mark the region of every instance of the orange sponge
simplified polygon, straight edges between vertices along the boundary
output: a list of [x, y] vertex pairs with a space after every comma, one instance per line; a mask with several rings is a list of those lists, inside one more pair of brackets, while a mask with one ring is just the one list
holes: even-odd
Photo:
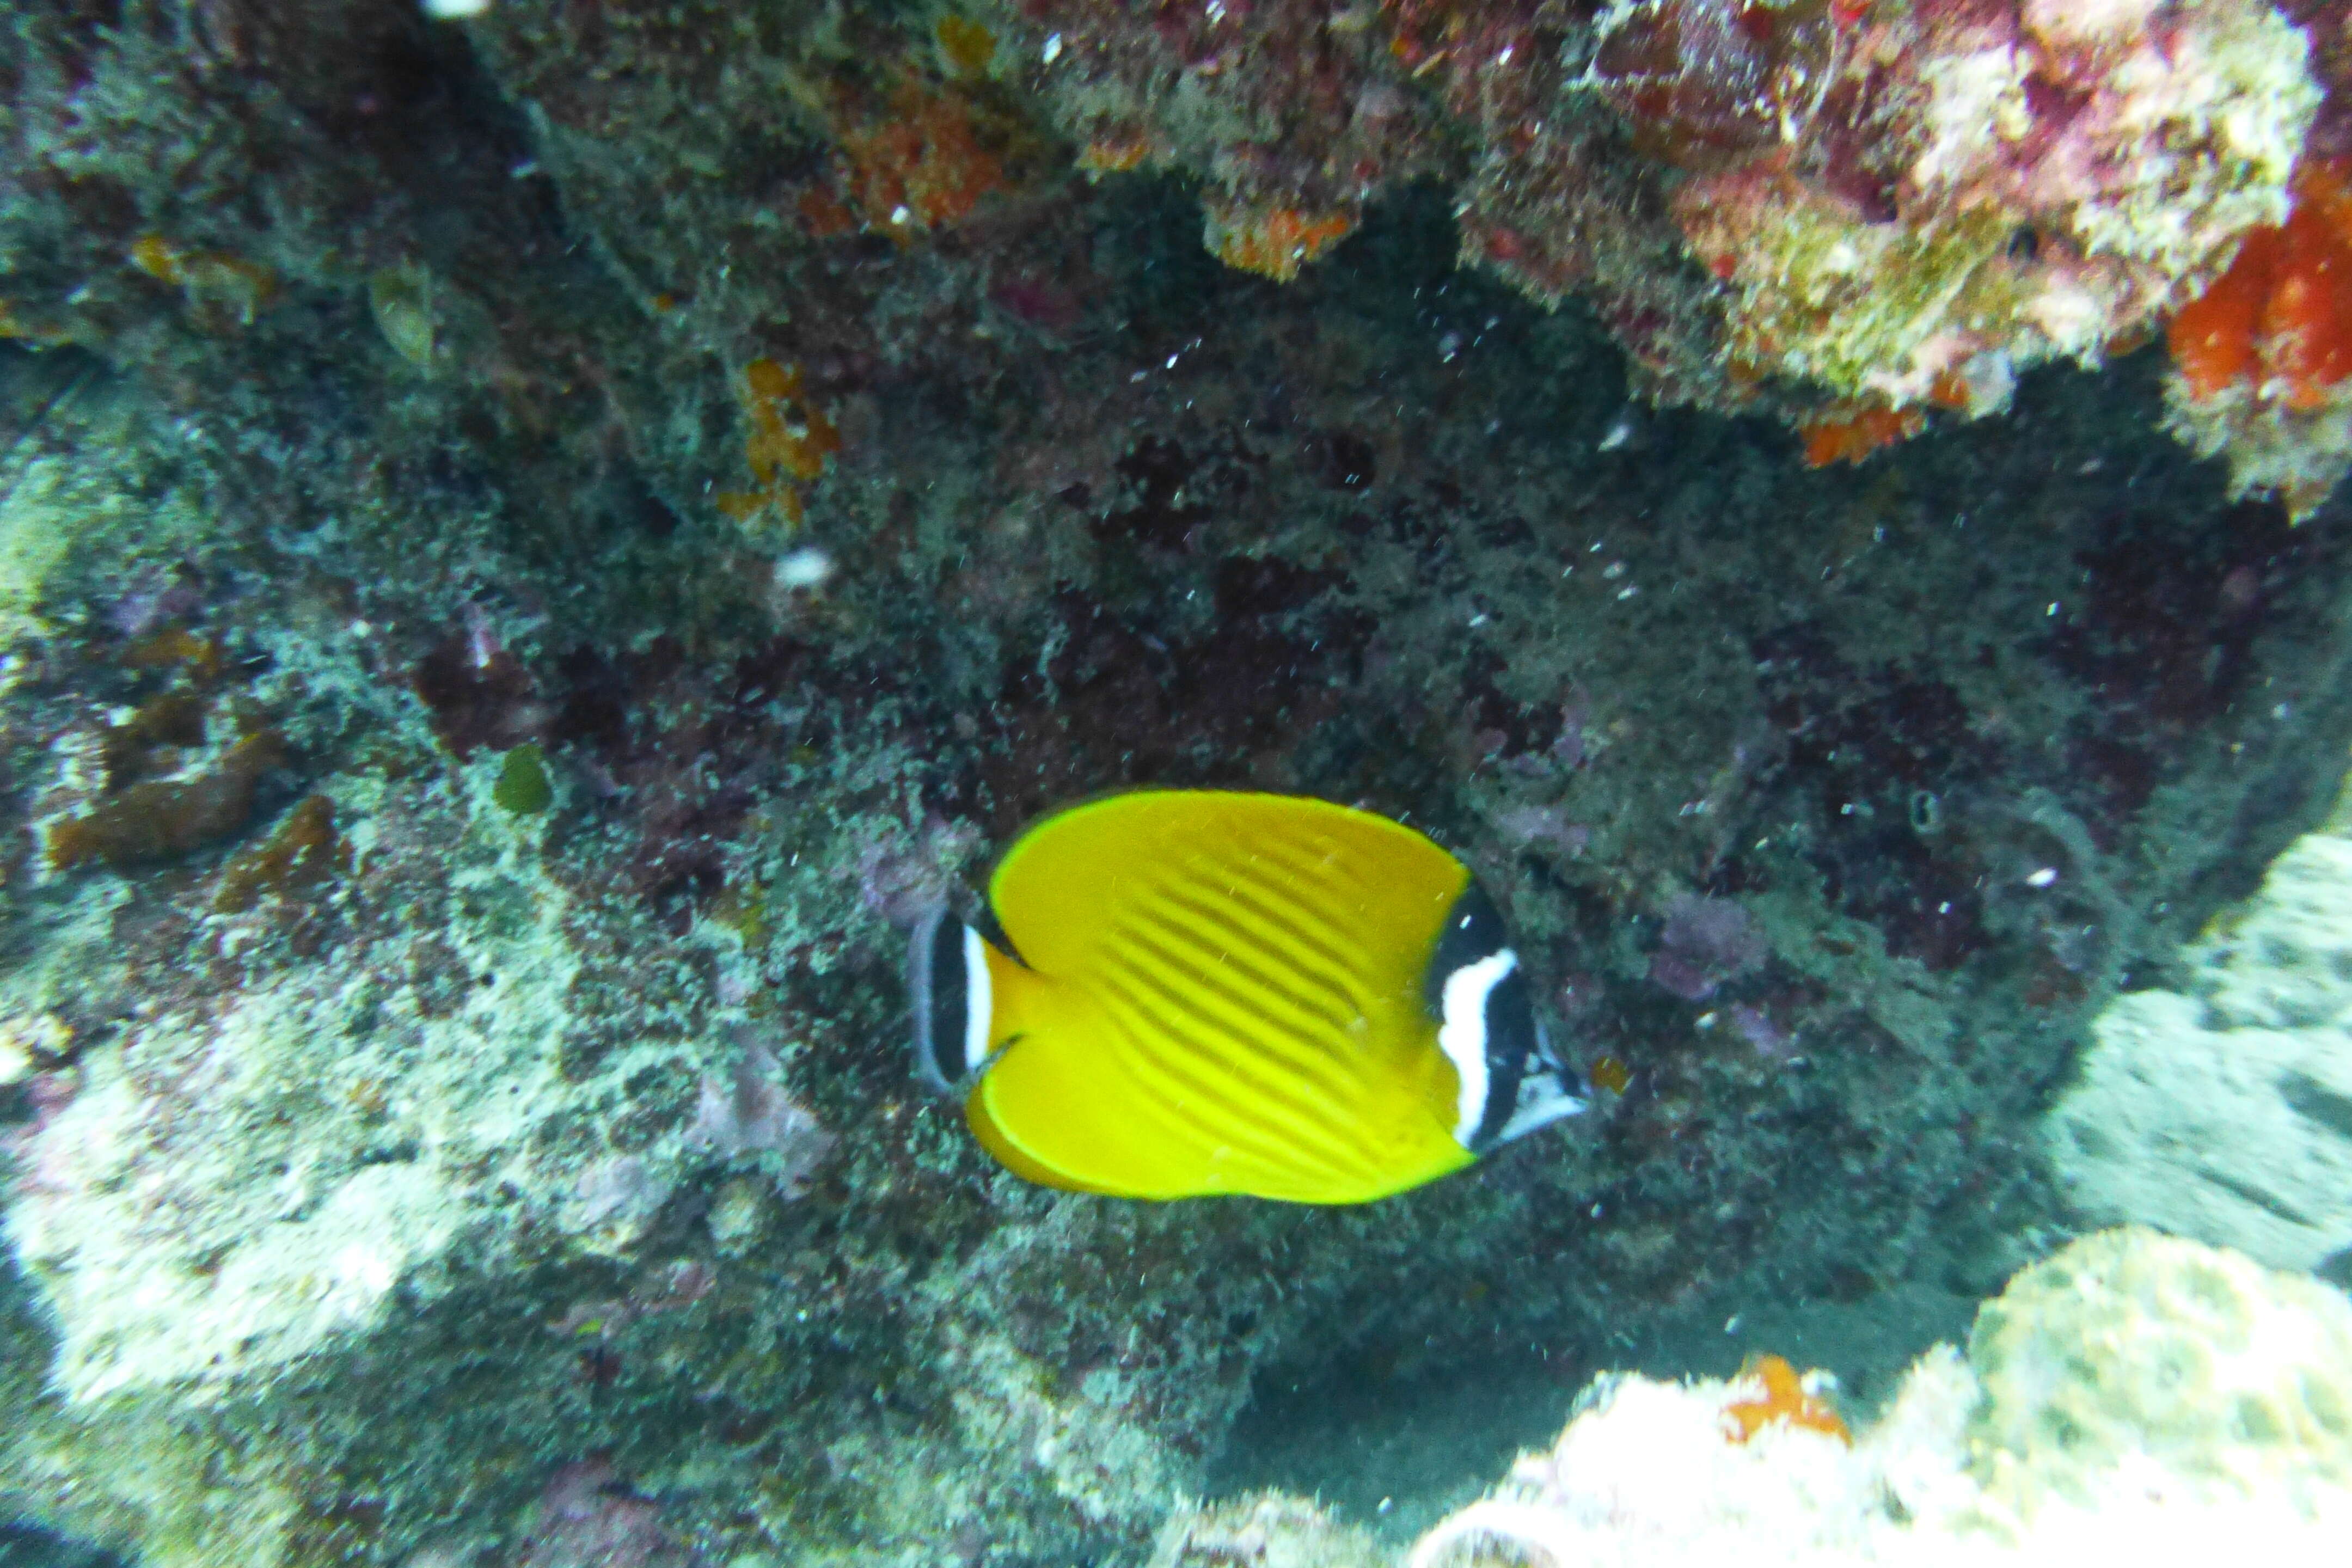
[[787, 531], [797, 528], [803, 517], [803, 500], [793, 481], [811, 482], [825, 472], [826, 459], [841, 447], [839, 429], [808, 397], [800, 367], [761, 357], [745, 365], [743, 393], [751, 429], [746, 440], [746, 459], [757, 483], [751, 491], [721, 493], [713, 499], [720, 512], [739, 521], [751, 521], [773, 507], [782, 514]]
[[1924, 415], [1916, 408], [1896, 409], [1877, 404], [1847, 405], [1801, 426], [1806, 464], [1816, 468], [1842, 461], [1857, 465], [1880, 448], [1908, 439], [1925, 426]]
[[2298, 411], [2316, 409], [2352, 371], [2352, 166], [2341, 160], [2309, 163], [2295, 180], [2294, 206], [2284, 226], [2249, 232], [2230, 268], [2200, 297], [2176, 314], [2167, 331], [2171, 354], [2192, 399], [2210, 399], [2232, 385], [2251, 386], [2261, 396]]
[[1826, 1400], [1806, 1388], [1803, 1379], [1790, 1362], [1776, 1354], [1751, 1357], [1742, 1368], [1741, 1378], [1760, 1386], [1759, 1397], [1734, 1401], [1725, 1406], [1727, 1441], [1744, 1444], [1768, 1425], [1776, 1423], [1824, 1433], [1851, 1445], [1851, 1435], [1844, 1422]]

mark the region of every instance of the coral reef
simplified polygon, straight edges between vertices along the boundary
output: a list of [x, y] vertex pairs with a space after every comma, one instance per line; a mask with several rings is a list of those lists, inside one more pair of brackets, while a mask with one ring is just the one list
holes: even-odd
[[[1747, 364], [1895, 406], [1937, 400], [1978, 415], [2005, 406], [2018, 372], [2052, 355], [2095, 363], [2119, 339], [2141, 336], [2218, 273], [2242, 234], [2285, 215], [2286, 187], [2320, 95], [2305, 67], [2306, 40], [2268, 5], [2243, 0], [2176, 5], [2021, 6], [2012, 17], [1940, 6], [1860, 8], [1809, 71], [1792, 66], [1805, 97], [1772, 116], [1792, 126], [1769, 153], [1695, 179], [1674, 195], [1674, 208], [1696, 256], [1730, 288], [1728, 352]], [[1654, 118], [1671, 132], [1696, 119], [1671, 99]]]
[[534, 1507], [518, 1563], [521, 1568], [679, 1568], [693, 1559], [663, 1531], [655, 1504], [628, 1494], [607, 1465], [591, 1461], [568, 1466], [555, 1474]]
[[[409, 814], [356, 797], [344, 809], [370, 825], [366, 883], [374, 893], [434, 900], [397, 914], [441, 931], [439, 962], [399, 987], [369, 977], [396, 966], [368, 953], [364, 917], [324, 953], [247, 976], [236, 1002], [202, 1020], [160, 1022], [77, 1057], [71, 1098], [20, 1135], [9, 1235], [19, 1258], [42, 1279], [60, 1331], [56, 1384], [76, 1401], [152, 1385], [221, 1384], [301, 1355], [332, 1334], [374, 1323], [396, 1281], [419, 1289], [459, 1234], [499, 1250], [483, 1227], [540, 1229], [593, 1251], [623, 1250], [638, 1239], [680, 1180], [691, 1135], [675, 1102], [658, 1132], [623, 1086], [685, 1076], [725, 1048], [688, 1037], [642, 1043], [594, 1062], [549, 1047], [595, 1026], [569, 1002], [583, 965], [564, 930], [583, 918], [564, 892], [534, 876], [526, 837], [478, 810]], [[635, 1126], [621, 1145], [554, 1136], [563, 1124]], [[492, 1215], [476, 1206], [495, 1192], [542, 1194]], [[252, 904], [248, 883], [226, 872], [218, 904]], [[235, 1140], [219, 1137], [221, 1123], [256, 1131]]]
[[1452, 185], [1465, 262], [1487, 265], [1541, 300], [1587, 293], [1661, 397], [1779, 407], [1806, 427], [1813, 461], [1855, 458], [1921, 427], [1914, 408], [1934, 405], [1978, 416], [2007, 407], [2019, 374], [2051, 357], [2091, 364], [2145, 340], [2222, 272], [2242, 237], [2277, 224], [2326, 92], [2306, 33], [2263, 0], [2206, 0], [2160, 5], [1723, 4], [1716, 0], [1646, 0], [1599, 8], [1413, 3], [1353, 10], [1306, 1], [1138, 14], [1085, 0], [1047, 0], [1006, 19], [1027, 63], [1013, 73], [1040, 96], [1092, 170], [1179, 166], [1202, 178], [1210, 248], [1233, 265], [1286, 280], [1354, 226], [1364, 200], [1416, 178]]
[[2242, 1499], [2288, 1519], [2339, 1516], [2352, 1485], [2352, 1432], [2344, 1382], [2352, 1343], [2352, 1310], [2340, 1292], [2299, 1275], [2271, 1272], [2230, 1249], [2209, 1247], [2134, 1226], [2088, 1236], [2023, 1273], [1979, 1312], [1969, 1342], [1969, 1363], [1985, 1394], [1969, 1424], [1971, 1469], [1989, 1495], [2030, 1527], [2039, 1510], [2098, 1506], [2160, 1488], [2183, 1501]]
[[1379, 1543], [1363, 1531], [1339, 1521], [1313, 1502], [1268, 1491], [1209, 1507], [1185, 1508], [1175, 1512], [1155, 1543], [1149, 1568], [1208, 1568], [1212, 1564], [1236, 1563], [1264, 1564], [1265, 1568], [1346, 1568], [1383, 1560]]
[[[1849, 425], [1843, 457], [1916, 413], [1726, 360], [1738, 292], [1686, 255], [1685, 196], [1757, 177], [1782, 134], [1698, 80], [1661, 82], [1664, 9], [1614, 7], [1605, 60], [1587, 7], [890, 10], [772, 0], [583, 5], [33, 0], [0, 18], [0, 1503], [156, 1564], [504, 1564], [632, 1557], [751, 1563], [1136, 1562], [1233, 1442], [1238, 1411], [1479, 1369], [1548, 1389], [1607, 1364], [1627, 1325], [1773, 1300], [1865, 1310], [1907, 1289], [1983, 1295], [2063, 1216], [2039, 1167], [2042, 1110], [2088, 1027], [2325, 811], [2352, 732], [2352, 563], [2324, 509], [2299, 530], [2149, 435], [2160, 366], [2017, 380], [2019, 417], [1808, 470], [1769, 427], [1643, 403], [1654, 395]], [[1307, 791], [1412, 819], [1475, 865], [1512, 922], [1549, 1032], [1603, 1090], [1596, 1115], [1423, 1192], [1359, 1212], [1103, 1203], [1004, 1177], [905, 1071], [902, 927], [1043, 809], [1141, 781]], [[2067, 59], [2086, 139], [2128, 110], [2182, 149], [2250, 148], [2312, 110], [2299, 77], [2242, 115], [2241, 87], [2286, 57], [2269, 12], [2212, 4], [2165, 12], [2173, 65], [2213, 64], [2210, 124], [2138, 47]], [[1957, 46], [1958, 9], [1775, 7], [1753, 37], [1685, 5], [1675, 27], [1783, 109], [1859, 36]], [[2092, 266], [2146, 285], [2221, 268], [2233, 228], [2284, 216], [2271, 165], [2252, 153], [2181, 173], [2198, 223]], [[2100, 182], [1998, 267], [2038, 277], [2092, 242], [2064, 223], [2148, 194]], [[2054, 11], [1985, 5], [1989, 38], [2063, 55]], [[1826, 1396], [1765, 1363], [1734, 1399], [1774, 1411]], [[1809, 141], [1805, 200], [1850, 197]], [[1268, 1543], [1300, 1521], [1280, 1507], [1232, 1530]], [[1984, 339], [2042, 353], [2008, 317]]]
[[[2212, 285], [2249, 235], [2278, 230], [2297, 166], [2331, 154], [2343, 16], [2327, 0], [2145, 0], [2097, 6], [1680, 0], [1544, 7], [1504, 0], [1345, 7], [1317, 0], [1156, 8], [1063, 0], [929, 18], [858, 10], [837, 26], [787, 3], [739, 27], [725, 6], [609, 6], [593, 17], [530, 0], [477, 10], [422, 38], [359, 5], [374, 58], [471, 46], [531, 127], [535, 174], [548, 173], [667, 345], [657, 374], [723, 363], [802, 364], [822, 395], [868, 355], [902, 364], [932, 353], [973, 295], [1053, 300], [1056, 318], [1085, 294], [1072, 179], [1171, 169], [1196, 178], [1207, 249], [1238, 269], [1290, 281], [1360, 228], [1368, 205], [1430, 181], [1451, 192], [1462, 257], [1547, 304], [1586, 296], [1658, 399], [1775, 412], [1805, 432], [1819, 461], [1856, 458], [1919, 429], [1930, 406], [1979, 416], [2008, 407], [2018, 374], [2052, 357], [2094, 365], [2147, 339]], [[5, 319], [23, 341], [96, 341], [131, 302], [157, 320], [174, 291], [182, 326], [230, 336], [346, 274], [354, 247], [385, 343], [421, 371], [509, 372], [511, 328], [468, 292], [491, 286], [417, 253], [386, 138], [378, 136], [355, 247], [321, 232], [238, 233], [218, 215], [259, 202], [285, 214], [339, 210], [253, 184], [130, 194], [39, 265], [12, 269]], [[383, 100], [285, 52], [291, 35], [231, 10], [166, 75], [188, 93], [248, 92], [271, 172], [326, 166], [303, 152], [345, 103]], [[2228, 451], [2242, 489], [2284, 489], [2300, 512], [2325, 497], [2341, 441], [2313, 408], [2205, 388], [2191, 373], [2171, 421], [2200, 451]], [[70, 141], [31, 113], [16, 128], [28, 168]], [[842, 265], [869, 237], [909, 252], [905, 268]], [[169, 46], [160, 23], [121, 55]], [[2211, 312], [2257, 286], [2242, 279], [2218, 293]], [[793, 312], [810, 287], [837, 309]]]

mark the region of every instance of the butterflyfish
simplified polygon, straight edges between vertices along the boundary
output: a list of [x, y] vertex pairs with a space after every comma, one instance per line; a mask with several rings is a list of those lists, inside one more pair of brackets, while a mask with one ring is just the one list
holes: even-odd
[[1223, 1194], [1314, 1204], [1367, 1203], [1462, 1169], [1498, 1145], [1585, 1108], [1533, 1017], [1527, 980], [1496, 908], [1458, 858], [1402, 823], [1317, 799], [1237, 792], [1145, 790], [1080, 804], [1034, 823], [1006, 851], [986, 887], [992, 934], [936, 907], [917, 928], [909, 959], [919, 1075], [961, 1100], [977, 1141], [1015, 1174], [1051, 1187], [1151, 1200]]

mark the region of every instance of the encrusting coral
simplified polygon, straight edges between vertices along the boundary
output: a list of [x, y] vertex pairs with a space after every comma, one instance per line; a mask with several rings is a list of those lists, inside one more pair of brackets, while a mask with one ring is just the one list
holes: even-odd
[[[904, 247], [1056, 199], [1057, 182], [1163, 169], [1196, 177], [1205, 246], [1230, 267], [1287, 282], [1360, 230], [1370, 204], [1429, 183], [1450, 194], [1462, 265], [1487, 269], [1548, 306], [1583, 297], [1633, 361], [1638, 390], [1656, 400], [1773, 415], [1801, 432], [1811, 462], [1858, 461], [1927, 427], [1933, 410], [1975, 419], [2010, 407], [2019, 375], [2053, 360], [2094, 368], [2154, 340], [2230, 267], [2244, 238], [2284, 225], [2298, 169], [2340, 153], [2338, 0], [2109, 0], [2090, 7], [2044, 0], [1645, 0], [1563, 9], [1516, 0], [1415, 0], [1353, 6], [1328, 0], [1190, 1], [1140, 11], [1106, 0], [1040, 0], [940, 19], [912, 47], [871, 50], [872, 70], [849, 70], [823, 47], [786, 58], [777, 133], [808, 144], [776, 177], [793, 226], [815, 243], [866, 232]], [[2310, 405], [2212, 393], [2196, 372], [2169, 424], [2201, 452], [2227, 451], [2240, 490], [2280, 491], [2299, 516], [2324, 498], [2352, 435]], [[552, 31], [528, 6], [488, 13], [478, 32], [541, 112], [577, 186], [603, 189], [615, 173], [589, 126], [633, 90], [608, 78], [592, 90], [551, 82]], [[618, 233], [612, 241], [664, 306], [744, 296], [745, 268], [691, 279], [729, 250]], [[700, 132], [647, 154], [678, 160]], [[693, 157], [724, 159], [723, 138]]]
[[2302, 35], [2262, 0], [2200, 0], [2179, 5], [2025, 4], [2013, 14], [1934, 6], [1864, 6], [1826, 43], [1775, 144], [1724, 172], [1702, 174], [1674, 195], [1674, 209], [1696, 257], [1730, 289], [1727, 352], [1753, 367], [1895, 407], [1934, 400], [1979, 415], [2005, 406], [2019, 372], [2052, 356], [2095, 363], [2118, 339], [2143, 336], [2220, 270], [2239, 236], [2284, 215], [2286, 187], [2319, 100]]
[[1286, 279], [1349, 231], [1370, 195], [1431, 175], [1454, 183], [1465, 261], [1488, 265], [1540, 300], [1588, 293], [1662, 395], [1735, 407], [1763, 400], [1807, 427], [1812, 461], [1854, 459], [1922, 427], [1909, 409], [1936, 405], [1978, 416], [2007, 408], [2019, 374], [2051, 358], [2092, 364], [2147, 340], [2222, 270], [2242, 237], [2285, 217], [2288, 187], [2324, 98], [2306, 33], [2265, 0], [2126, 0], [2099, 5], [1634, 0], [1601, 8], [1587, 27], [1507, 0], [1339, 9], [1315, 1], [1160, 8], [1147, 23], [1090, 0], [1044, 0], [1013, 23], [1032, 63], [1018, 70], [1098, 169], [1171, 163], [1203, 176], [1210, 247], [1234, 266]]

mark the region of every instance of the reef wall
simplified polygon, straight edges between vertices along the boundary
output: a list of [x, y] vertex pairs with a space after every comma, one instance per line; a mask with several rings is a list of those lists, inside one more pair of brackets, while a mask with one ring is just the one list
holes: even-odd
[[[1583, 89], [1539, 137], [1467, 135], [1455, 104], [1478, 90], [1467, 15], [1246, 12], [1263, 46], [1213, 71], [1182, 25], [876, 7], [498, 4], [459, 24], [387, 0], [287, 6], [38, 1], [0, 17], [0, 1080], [11, 1268], [0, 1289], [0, 1497], [13, 1511], [162, 1563], [471, 1563], [1135, 1559], [1259, 1390], [1475, 1366], [1581, 1385], [1629, 1320], [1759, 1299], [1862, 1302], [1910, 1279], [1984, 1295], [2071, 1223], [2041, 1168], [2042, 1113], [2092, 1025], [2326, 811], [2352, 730], [2341, 516], [2320, 496], [2299, 528], [2158, 431], [2175, 366], [2154, 348], [2091, 374], [2018, 364], [2008, 417], [1929, 432], [1859, 469], [1806, 467], [1784, 429], [1656, 399], [1806, 416], [1843, 385], [1724, 358], [1741, 292], [1686, 255], [1679, 192], [1758, 175], [1767, 133], [1743, 122], [1704, 177], [1624, 89]], [[1515, 924], [1549, 1023], [1602, 1089], [1593, 1115], [1458, 1178], [1362, 1211], [1118, 1204], [1022, 1186], [907, 1078], [901, 926], [1052, 804], [1141, 782], [1301, 789], [1409, 817], [1470, 859]], [[2133, 288], [2148, 326], [2294, 195], [2263, 136], [2329, 125], [2325, 47], [2294, 58], [2281, 13], [2179, 6], [2180, 37], [2286, 76], [2262, 124], [2228, 118], [2246, 77], [2212, 76], [2212, 133], [2255, 151], [2192, 182], [2204, 214]], [[1464, 270], [1461, 246], [1536, 199], [1607, 253], [1534, 289], [1540, 252]], [[1235, 94], [1308, 33], [1320, 61], [1272, 132]], [[1551, 62], [1607, 40], [1576, 8], [1538, 18]], [[2039, 277], [2090, 241], [2054, 227], [1998, 265]], [[1873, 37], [1946, 37], [1926, 6], [1872, 15]], [[1788, 54], [1856, 25], [1790, 6]], [[2055, 22], [1993, 6], [2012, 59]], [[1334, 135], [1393, 174], [1349, 174], [1320, 149]]]

